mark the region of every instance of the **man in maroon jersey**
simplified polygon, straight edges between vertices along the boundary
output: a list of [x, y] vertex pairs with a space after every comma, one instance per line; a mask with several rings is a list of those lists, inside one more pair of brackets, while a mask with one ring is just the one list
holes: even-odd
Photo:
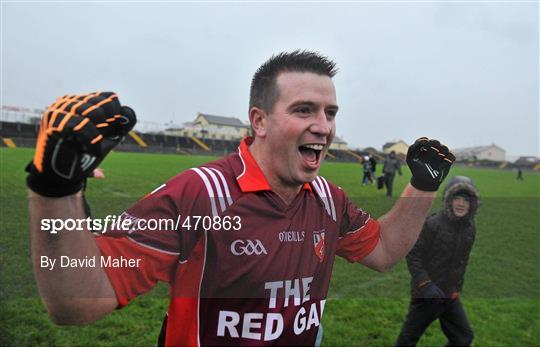
[[[254, 135], [243, 140], [237, 153], [203, 166], [185, 171], [159, 187], [124, 213], [120, 219], [131, 225], [126, 229], [117, 224], [101, 237], [83, 232], [46, 233], [39, 229], [44, 218], [85, 218], [80, 189], [82, 181], [135, 123], [132, 109], [121, 106], [116, 95], [109, 93], [63, 96], [45, 112], [35, 157], [29, 168], [32, 255], [39, 291], [52, 319], [59, 324], [88, 324], [129, 303], [131, 299], [152, 289], [159, 280], [170, 283], [171, 299], [159, 342], [169, 345], [313, 345], [317, 342], [335, 254], [379, 271], [385, 271], [407, 254], [416, 239], [439, 186], [455, 157], [437, 141], [421, 138], [410, 147], [407, 160], [413, 176], [393, 210], [377, 220], [355, 206], [340, 188], [317, 174], [335, 134], [338, 107], [332, 77], [336, 74], [335, 63], [314, 52], [297, 51], [274, 56], [260, 67], [252, 79], [249, 116]], [[97, 259], [97, 265], [78, 269], [43, 267], [44, 258], [52, 260], [63, 257], [80, 261]], [[144, 228], [156, 219], [173, 221], [166, 228], [157, 231]]]

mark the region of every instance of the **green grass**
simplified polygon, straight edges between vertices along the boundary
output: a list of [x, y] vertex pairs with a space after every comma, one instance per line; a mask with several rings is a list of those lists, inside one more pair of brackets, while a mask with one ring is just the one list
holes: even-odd
[[[517, 181], [513, 171], [454, 167], [450, 175], [467, 175], [475, 180], [481, 192], [482, 204], [477, 219], [477, 240], [472, 252], [462, 296], [464, 305], [476, 334], [474, 346], [540, 346], [540, 237], [538, 224], [540, 213], [540, 175], [525, 171], [523, 182]], [[59, 327], [52, 324], [38, 298], [29, 257], [28, 214], [23, 167], [32, 158], [33, 150], [0, 148], [0, 155], [0, 242], [0, 345], [130, 345], [143, 346], [155, 344], [167, 305], [167, 288], [161, 284], [151, 293], [137, 299], [127, 307], [90, 326], [84, 327]], [[403, 261], [388, 273], [380, 274], [337, 258], [323, 320], [324, 330], [323, 344], [327, 346], [388, 346], [394, 342], [407, 311], [409, 287], [409, 274]], [[103, 164], [107, 179], [91, 181], [87, 193], [95, 215], [119, 214], [142, 196], [182, 170], [199, 165], [214, 158], [154, 154], [112, 153]], [[358, 164], [326, 163], [320, 171], [323, 175], [342, 187], [359, 206], [377, 218], [391, 208], [396, 199], [387, 198], [373, 186], [360, 186], [361, 168]], [[445, 339], [437, 324], [432, 324], [418, 346], [444, 345]], [[395, 191], [399, 194], [411, 176], [404, 166], [404, 176], [396, 178]], [[434, 207], [439, 205], [440, 197]]]

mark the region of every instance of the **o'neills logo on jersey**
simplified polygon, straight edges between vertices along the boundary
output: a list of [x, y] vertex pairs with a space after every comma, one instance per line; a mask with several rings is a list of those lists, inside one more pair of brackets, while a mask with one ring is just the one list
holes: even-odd
[[313, 238], [315, 255], [319, 258], [319, 262], [322, 262], [324, 258], [325, 246], [325, 231], [324, 229], [320, 231], [314, 231], [313, 234]]
[[236, 240], [231, 243], [230, 249], [231, 253], [237, 256], [244, 255], [258, 255], [267, 254], [267, 251], [260, 240], [251, 241], [253, 240]]
[[303, 242], [305, 237], [305, 231], [283, 231], [278, 234], [278, 238], [281, 243], [288, 242]]

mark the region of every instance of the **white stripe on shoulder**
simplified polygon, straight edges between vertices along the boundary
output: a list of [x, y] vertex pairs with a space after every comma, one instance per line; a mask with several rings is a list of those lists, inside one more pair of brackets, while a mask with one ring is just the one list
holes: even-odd
[[214, 217], [218, 215], [217, 209], [216, 207], [214, 191], [213, 190], [211, 184], [206, 176], [207, 175], [198, 168], [192, 168], [192, 170], [196, 172], [201, 178], [206, 186], [210, 201], [211, 205], [212, 214]]
[[217, 173], [220, 178], [223, 185], [224, 189], [228, 204], [231, 205], [232, 205], [233, 201], [229, 191], [228, 184], [223, 174], [218, 170], [214, 168], [209, 168], [216, 173]]
[[164, 184], [163, 184], [156, 188], [152, 191], [151, 190], [150, 195], [154, 194], [155, 193], [166, 186], [165, 182]]
[[326, 192], [322, 189], [322, 185], [321, 184], [318, 175], [316, 178], [312, 183], [316, 189], [317, 192], [320, 197], [325, 197], [326, 199]]
[[324, 183], [324, 187], [325, 185], [328, 195], [328, 197], [330, 204], [332, 212], [332, 217], [335, 222], [336, 220], [336, 214], [334, 200], [331, 193], [327, 180], [324, 177], [320, 176], [319, 177]]
[[221, 212], [225, 211], [226, 207], [224, 197], [224, 195], [221, 188], [220, 183], [217, 178], [213, 171], [206, 167], [201, 167], [201, 169], [203, 169], [209, 174], [212, 179], [213, 182], [216, 189], [216, 193], [221, 209], [220, 213]]
[[320, 187], [318, 182], [315, 180], [311, 182], [316, 191], [320, 199], [323, 203], [328, 214], [331, 215], [331, 211], [328, 202], [324, 193], [322, 190], [322, 187]]

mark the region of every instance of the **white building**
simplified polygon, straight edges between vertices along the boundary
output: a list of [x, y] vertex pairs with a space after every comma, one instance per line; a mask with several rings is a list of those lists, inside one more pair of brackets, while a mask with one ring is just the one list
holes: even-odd
[[193, 122], [185, 123], [183, 127], [179, 129], [166, 129], [164, 132], [169, 135], [186, 136], [194, 136], [198, 138], [205, 139], [239, 140], [248, 135], [250, 127], [237, 118], [212, 115], [199, 113]]
[[384, 153], [388, 154], [392, 151], [393, 151], [398, 154], [400, 154], [404, 156], [406, 156], [409, 147], [405, 141], [401, 140], [397, 140], [397, 141], [385, 143], [382, 148]]
[[330, 147], [330, 149], [335, 150], [349, 150], [347, 142], [341, 138], [337, 136], [335, 136], [333, 141]]
[[506, 160], [506, 151], [500, 147], [495, 144], [492, 144], [487, 146], [481, 146], [453, 149], [452, 151], [455, 155], [457, 160], [486, 160], [497, 161], [502, 162]]

